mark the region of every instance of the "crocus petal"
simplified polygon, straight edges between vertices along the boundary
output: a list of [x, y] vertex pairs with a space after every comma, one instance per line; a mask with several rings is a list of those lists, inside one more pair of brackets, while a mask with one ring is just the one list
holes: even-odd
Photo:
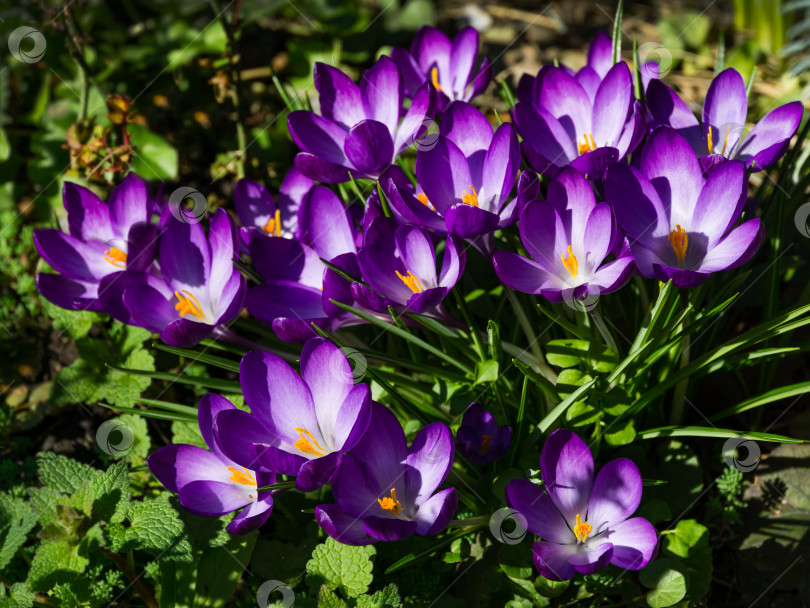
[[[363, 75], [360, 87], [363, 109], [365, 116], [388, 127], [392, 145], [399, 119], [399, 115], [403, 100], [403, 92], [400, 83], [400, 76], [395, 62], [387, 56], [382, 56]], [[390, 160], [391, 159], [380, 151], [380, 155]]]
[[569, 165], [590, 179], [599, 180], [603, 179], [607, 168], [611, 165], [618, 162], [620, 158], [620, 153], [618, 148], [612, 147], [600, 147], [585, 153], [571, 160]]
[[335, 504], [323, 504], [315, 507], [315, 519], [324, 531], [331, 537], [344, 544], [351, 545], [365, 545], [375, 543], [376, 539], [368, 535], [363, 525], [363, 520], [348, 515]]
[[151, 454], [147, 459], [147, 463], [151, 471], [168, 490], [176, 493], [184, 486], [196, 480], [205, 480], [223, 482], [227, 482], [232, 474], [227, 467], [215, 454], [197, 446], [182, 444], [170, 444], [159, 449]]
[[757, 251], [764, 237], [764, 228], [760, 219], [756, 218], [744, 223], [733, 230], [713, 247], [706, 255], [700, 264], [699, 271], [704, 272], [713, 272], [735, 268], [747, 262]]
[[210, 247], [201, 224], [184, 219], [179, 219], [170, 213], [164, 215], [165, 220], [163, 236], [160, 241], [159, 256], [161, 271], [163, 276], [173, 289], [180, 290], [186, 290], [196, 294], [198, 298], [202, 295], [201, 291], [207, 283], [211, 270]]
[[687, 105], [674, 91], [660, 80], [652, 80], [647, 88], [646, 95], [647, 106], [652, 117], [654, 126], [666, 125], [676, 129], [689, 143], [698, 154], [704, 154], [708, 151], [706, 142], [699, 122]]
[[420, 505], [414, 520], [417, 524], [416, 532], [421, 535], [432, 535], [441, 532], [447, 525], [457, 509], [458, 501], [457, 493], [455, 488], [448, 488], [437, 493]]
[[[561, 167], [577, 157], [577, 151], [575, 146], [576, 138], [572, 138], [565, 130], [559, 121], [543, 108], [536, 108], [524, 102], [519, 102], [513, 110], [515, 121], [519, 131], [526, 142], [553, 166]], [[543, 172], [543, 168], [534, 166], [535, 170]]]
[[525, 479], [514, 479], [506, 485], [506, 501], [509, 506], [519, 512], [526, 519], [526, 527], [529, 531], [545, 540], [557, 543], [569, 543], [572, 539], [572, 533], [556, 506], [552, 502], [548, 494], [540, 487]]
[[366, 532], [375, 539], [385, 541], [393, 541], [402, 540], [411, 536], [416, 532], [417, 526], [417, 522], [376, 516], [368, 516], [363, 521], [363, 526]]
[[600, 78], [604, 78], [613, 65], [613, 58], [612, 39], [603, 31], [598, 31], [589, 47], [587, 57], [587, 65], [597, 73]]
[[308, 320], [320, 318], [325, 317], [322, 300], [323, 295], [319, 289], [288, 281], [277, 281], [255, 286], [248, 291], [245, 301], [245, 306], [250, 314], [262, 321], [269, 324], [280, 318], [291, 318], [295, 320]]
[[[366, 281], [373, 288], [386, 298], [402, 305], [406, 303], [413, 293], [396, 273], [397, 272], [406, 277], [408, 270], [403, 265], [398, 263], [390, 248], [372, 246], [362, 248], [359, 254], [359, 260], [361, 272]], [[373, 224], [379, 224], [378, 220]]]
[[578, 514], [581, 516], [587, 513], [588, 501], [590, 496], [594, 470], [593, 459], [589, 448], [579, 436], [569, 430], [557, 430], [549, 436], [541, 453], [541, 473], [549, 495], [567, 522], [573, 522]]
[[517, 174], [520, 162], [520, 149], [517, 135], [511, 124], [505, 122], [498, 129], [487, 152], [483, 165], [482, 202], [491, 201], [490, 206], [486, 210], [498, 213], [501, 204], [507, 197], [511, 191], [517, 178]]
[[637, 467], [633, 462], [625, 458], [620, 458], [609, 462], [600, 470], [594, 482], [587, 516], [587, 520], [597, 534], [607, 529], [612, 528], [629, 518], [637, 509], [641, 499], [642, 489], [642, 480]]
[[447, 231], [463, 238], [472, 238], [484, 234], [490, 233], [496, 229], [500, 221], [500, 217], [494, 213], [465, 203], [461, 203], [453, 206], [448, 209], [445, 214], [445, 220]]
[[535, 201], [526, 205], [523, 210], [518, 227], [522, 243], [528, 252], [538, 264], [552, 274], [556, 274], [559, 266], [557, 252], [561, 254], [566, 251], [569, 244], [564, 225], [558, 211], [549, 203], [545, 201]]
[[416, 503], [419, 504], [433, 493], [443, 482], [452, 466], [454, 451], [453, 435], [445, 423], [433, 422], [422, 428], [413, 441], [406, 459], [406, 465], [419, 474], [410, 476], [410, 469], [406, 469], [406, 484], [408, 496], [418, 496]]
[[73, 310], [83, 310], [98, 311], [102, 309], [103, 305], [98, 299], [99, 283], [83, 281], [68, 278], [58, 274], [40, 273], [36, 275], [37, 288], [40, 294], [52, 303], [60, 307]]
[[633, 101], [632, 77], [626, 63], [620, 61], [610, 69], [600, 85], [594, 101], [592, 120], [592, 135], [598, 146], [615, 146], [630, 112]]
[[302, 150], [331, 163], [345, 166], [347, 161], [344, 151], [344, 144], [347, 133], [342, 127], [335, 123], [310, 111], [298, 110], [289, 114], [287, 118], [289, 132], [295, 142]]
[[272, 496], [262, 500], [258, 500], [250, 504], [232, 519], [226, 527], [227, 531], [232, 534], [239, 535], [250, 533], [263, 525], [272, 513], [273, 501]]
[[663, 283], [671, 280], [676, 287], [689, 289], [696, 287], [704, 283], [710, 276], [709, 272], [696, 271], [668, 266], [664, 264], [652, 264], [654, 277]]
[[335, 428], [335, 446], [344, 452], [352, 449], [367, 431], [371, 417], [371, 392], [367, 384], [359, 384], [354, 386], [342, 404], [338, 413]]
[[576, 141], [586, 133], [590, 133], [592, 129], [592, 107], [587, 94], [574, 77], [561, 68], [550, 65], [545, 65], [540, 70], [534, 83], [533, 96], [535, 100], [535, 105], [547, 111], [558, 120], [567, 134], [570, 140]]
[[340, 408], [354, 385], [351, 364], [342, 350], [324, 338], [313, 338], [305, 344], [300, 358], [301, 376], [311, 393], [319, 426], [324, 439], [331, 445], [335, 445], [335, 429]]
[[222, 452], [216, 440], [214, 432], [214, 420], [219, 413], [228, 410], [233, 410], [237, 408], [227, 399], [219, 395], [212, 393], [208, 393], [201, 398], [198, 409], [198, 422], [201, 434], [206, 444], [212, 452], [222, 459], [227, 458]]
[[495, 251], [493, 258], [494, 269], [500, 280], [508, 286], [521, 292], [538, 294], [542, 291], [550, 289], [563, 289], [565, 284], [560, 278], [550, 272], [542, 265], [530, 259], [511, 252], [501, 251]]
[[344, 126], [347, 130], [364, 118], [360, 89], [349, 77], [337, 68], [316, 61], [313, 74], [314, 83], [319, 95], [320, 109], [324, 117]]
[[126, 237], [128, 249], [127, 254], [126, 266], [128, 270], [132, 270], [147, 271], [155, 259], [159, 237], [159, 228], [155, 225], [144, 223], [135, 223], [130, 226], [129, 231]]
[[257, 418], [246, 412], [232, 408], [222, 408], [213, 415], [211, 433], [216, 444], [226, 458], [251, 470], [261, 469], [255, 451], [251, 448], [255, 444], [263, 444], [273, 441], [274, 437], [264, 428]]
[[397, 229], [395, 233], [395, 243], [405, 267], [417, 276], [425, 287], [434, 287], [437, 283], [435, 250], [428, 234], [421, 228], [414, 226], [404, 226]]
[[414, 294], [407, 300], [405, 310], [417, 314], [428, 314], [434, 311], [441, 303], [448, 293], [448, 289], [441, 287], [426, 289], [421, 292]]
[[694, 213], [689, 230], [703, 234], [708, 237], [707, 249], [711, 250], [715, 245], [726, 233], [739, 216], [746, 199], [747, 191], [747, 178], [744, 165], [741, 161], [728, 161], [715, 170], [705, 183], [695, 206]]
[[[728, 154], [734, 149], [742, 133], [742, 129], [745, 125], [747, 110], [747, 96], [745, 83], [741, 75], [734, 68], [727, 68], [713, 79], [706, 94], [703, 109], [703, 135], [708, 138], [708, 128], [712, 128], [711, 136], [716, 152]], [[726, 152], [720, 152], [724, 147]]]
[[461, 201], [463, 191], [470, 192], [470, 186], [477, 187], [473, 184], [466, 157], [456, 144], [442, 136], [438, 136], [432, 148], [419, 150], [416, 162], [416, 171], [417, 179], [424, 189], [429, 200], [439, 213], [443, 213], [454, 204]]
[[234, 206], [242, 226], [254, 226], [262, 228], [274, 217], [276, 206], [272, 197], [265, 187], [254, 180], [243, 178], [238, 181], [234, 189]]
[[337, 452], [333, 452], [322, 457], [306, 461], [300, 468], [297, 474], [295, 488], [301, 492], [311, 492], [321, 487], [331, 480], [341, 463], [343, 458], [341, 453]]
[[473, 81], [471, 91], [465, 96], [467, 100], [473, 99], [485, 91], [493, 77], [493, 69], [489, 59], [484, 57], [479, 68], [479, 70]]
[[252, 239], [250, 245], [250, 253], [252, 262], [256, 269], [266, 281], [276, 281], [281, 280], [298, 282], [309, 287], [320, 288], [325, 268], [318, 255], [312, 248], [292, 239], [274, 237], [260, 236]]
[[169, 323], [160, 333], [161, 340], [172, 346], [187, 348], [194, 346], [207, 337], [213, 332], [215, 326], [204, 323], [201, 323], [180, 318]]
[[629, 570], [637, 570], [643, 568], [653, 557], [658, 540], [657, 534], [653, 526], [645, 518], [636, 517], [627, 520], [611, 528], [606, 535], [613, 547], [611, 563], [621, 568]]
[[409, 51], [400, 47], [392, 47], [390, 54], [391, 59], [396, 63], [404, 89], [405, 94], [411, 98], [421, 86], [426, 82], [426, 76], [421, 70], [416, 61]]
[[384, 123], [375, 120], [367, 119], [354, 126], [345, 138], [344, 149], [346, 156], [355, 168], [365, 174], [376, 177], [380, 171], [391, 163], [394, 155], [394, 143], [388, 128]]
[[605, 183], [605, 198], [612, 207], [621, 227], [633, 241], [650, 242], [658, 238], [666, 237], [670, 230], [668, 211], [654, 187], [641, 171], [628, 165], [616, 164], [608, 168]]
[[577, 81], [587, 93], [590, 101], [593, 103], [600, 84], [603, 80], [596, 71], [589, 66], [585, 66], [577, 72], [575, 77]]
[[[239, 488], [239, 484], [204, 480], [195, 480], [181, 487], [178, 494], [180, 504], [193, 513], [203, 516], [219, 516], [236, 510], [252, 502], [248, 495], [247, 486], [242, 486], [246, 489]], [[256, 492], [253, 488], [253, 497], [255, 498]]]
[[70, 278], [90, 282], [96, 282], [105, 276], [114, 272], [118, 272], [123, 269], [106, 262], [105, 251], [110, 247], [96, 240], [87, 242], [55, 229], [39, 228], [34, 230], [34, 243], [39, 253], [53, 268]]
[[616, 230], [614, 217], [610, 206], [606, 203], [599, 203], [592, 210], [585, 226], [583, 242], [586, 253], [584, 261], [588, 264], [590, 269], [596, 269], [608, 254], [611, 248]]
[[452, 51], [452, 43], [444, 33], [435, 27], [424, 26], [417, 31], [413, 40], [411, 52], [418, 62], [423, 73], [428, 74], [434, 64], [438, 69], [440, 82], [449, 77], [450, 66], [449, 61]]
[[[208, 284], [212, 299], [217, 300], [219, 295], [223, 294], [223, 301], [226, 287], [232, 276], [235, 269], [233, 262], [234, 256], [238, 257], [235, 247], [234, 234], [234, 227], [226, 210], [221, 208], [214, 213], [209, 223], [208, 240], [210, 247], [210, 274], [208, 280]], [[224, 312], [224, 308], [218, 312]]]
[[294, 168], [310, 179], [326, 183], [340, 183], [349, 181], [350, 177], [348, 171], [344, 165], [327, 161], [320, 158], [312, 154], [304, 152], [299, 152], [294, 159]]
[[468, 157], [479, 151], [488, 149], [493, 138], [494, 132], [491, 124], [484, 114], [473, 106], [462, 101], [453, 101], [441, 114], [440, 134], [446, 137], [458, 146], [464, 155]]
[[[428, 142], [424, 142], [420, 140], [428, 131], [430, 119], [435, 112], [437, 95], [431, 84], [425, 83], [415, 94], [408, 110], [402, 120], [396, 133], [395, 144], [394, 148], [397, 156], [408, 146], [415, 146], [418, 151], [422, 145], [428, 146]], [[429, 135], [430, 139], [435, 135]]]
[[569, 564], [569, 560], [577, 551], [577, 546], [575, 543], [567, 544], [561, 544], [539, 541], [534, 543], [533, 548], [533, 557], [534, 563], [540, 575], [550, 580], [558, 581], [571, 579], [575, 576], [576, 570]]
[[282, 474], [293, 476], [297, 475], [301, 468], [308, 460], [302, 456], [293, 454], [273, 446], [261, 444], [254, 444], [249, 447], [252, 453], [251, 460], [255, 460], [265, 469]]
[[583, 174], [571, 167], [564, 167], [548, 184], [547, 199], [555, 208], [560, 215], [570, 219], [569, 243], [586, 243], [585, 229], [596, 204], [593, 188]]
[[139, 283], [123, 289], [123, 303], [131, 316], [139, 325], [151, 331], [161, 332], [172, 322], [179, 319], [177, 312], [165, 295], [149, 284]]
[[803, 109], [802, 103], [797, 101], [780, 106], [772, 111], [759, 121], [745, 138], [736, 152], [735, 157], [744, 161], [747, 167], [751, 167], [755, 170], [764, 170], [769, 168], [782, 156], [789, 145], [789, 141], [796, 132], [801, 121]]
[[613, 553], [614, 548], [611, 542], [604, 542], [590, 550], [580, 551], [569, 558], [569, 563], [578, 572], [585, 575], [593, 573], [604, 568], [610, 563]]
[[281, 212], [282, 229], [296, 238], [300, 238], [300, 229], [298, 219], [298, 211], [305, 195], [314, 185], [313, 180], [303, 174], [292, 166], [287, 172], [279, 190], [278, 207]]
[[63, 202], [68, 214], [69, 234], [78, 239], [94, 239], [104, 242], [112, 241], [116, 236], [112, 230], [110, 218], [109, 207], [89, 189], [74, 183], [67, 181], [63, 183]]
[[455, 285], [463, 272], [466, 261], [466, 252], [463, 242], [450, 234], [445, 241], [445, 250], [439, 275], [438, 284], [443, 287], [451, 288]]
[[316, 438], [319, 434], [317, 417], [310, 392], [305, 383], [285, 361], [270, 353], [254, 351], [244, 355], [240, 365], [240, 377], [245, 400], [253, 413], [267, 429], [271, 435], [291, 443], [299, 439], [296, 428], [300, 427], [313, 434]]
[[345, 207], [336, 194], [324, 186], [316, 185], [309, 192], [302, 205], [301, 216], [304, 231], [313, 248], [321, 258], [330, 260], [342, 254], [350, 252], [356, 252], [352, 224]]
[[592, 276], [588, 283], [589, 293], [593, 293], [604, 294], [612, 292], [624, 286], [632, 277], [636, 269], [634, 257], [630, 256], [625, 256], [610, 262], [599, 268]]
[[434, 231], [444, 232], [445, 228], [445, 223], [441, 216], [420, 201], [405, 189], [401, 189], [394, 184], [393, 180], [382, 181], [383, 190], [394, 212], [398, 212], [406, 222], [408, 222], [425, 227]]
[[[137, 223], [149, 223], [151, 216], [151, 202], [149, 198], [146, 184], [144, 180], [134, 173], [130, 173], [110, 192], [109, 205], [109, 216], [113, 231], [118, 238], [127, 238], [130, 227]], [[87, 234], [95, 238], [99, 238], [97, 235]]]
[[451, 90], [456, 99], [462, 98], [473, 70], [478, 51], [478, 31], [472, 27], [466, 27], [459, 32], [453, 41], [450, 57]]

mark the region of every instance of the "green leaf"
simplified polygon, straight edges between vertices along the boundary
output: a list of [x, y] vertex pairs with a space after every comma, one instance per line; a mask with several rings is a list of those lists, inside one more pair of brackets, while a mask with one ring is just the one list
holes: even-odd
[[577, 427], [595, 423], [600, 419], [601, 413], [599, 409], [592, 406], [586, 402], [581, 401], [573, 404], [566, 413], [566, 421], [572, 426]]
[[357, 598], [357, 608], [401, 608], [402, 602], [397, 585], [392, 583], [371, 595], [362, 595]]
[[31, 563], [27, 582], [30, 589], [39, 592], [45, 592], [51, 590], [53, 586], [59, 583], [69, 582], [84, 572], [89, 560], [78, 553], [78, 548], [65, 541], [58, 542], [44, 542], [39, 545]]
[[136, 150], [136, 153], [131, 166], [131, 170], [147, 180], [173, 181], [178, 177], [178, 152], [166, 139], [142, 126], [130, 123], [127, 128], [129, 132], [131, 141]]
[[537, 428], [541, 433], [545, 433], [551, 426], [571, 405], [587, 395], [595, 384], [597, 379], [593, 379], [582, 386], [564, 400], [551, 411], [539, 424]]
[[662, 558], [655, 561], [644, 568], [638, 577], [642, 585], [652, 589], [646, 596], [648, 605], [652, 608], [665, 608], [673, 605], [682, 599], [686, 593], [686, 578], [683, 573], [679, 571], [680, 565], [675, 559]]
[[50, 452], [39, 452], [36, 457], [38, 476], [43, 485], [50, 488], [66, 494], [72, 494], [96, 474], [96, 469], [72, 459]]
[[704, 437], [725, 438], [738, 437], [768, 442], [785, 443], [792, 443], [799, 444], [808, 442], [808, 440], [796, 439], [776, 434], [750, 431], [739, 431], [696, 426], [686, 426], [682, 427], [670, 426], [642, 431], [637, 435], [642, 439], [648, 439], [660, 437]]
[[2, 541], [0, 545], [0, 570], [4, 569], [12, 559], [20, 547], [25, 543], [28, 533], [33, 529], [37, 522], [37, 513], [21, 498], [14, 498], [6, 493], [0, 493], [0, 530]]
[[541, 595], [548, 598], [554, 598], [560, 596], [568, 589], [570, 582], [569, 580], [561, 581], [552, 581], [540, 575], [535, 579], [534, 586], [537, 592]]
[[118, 422], [124, 425], [133, 443], [122, 458], [128, 462], [132, 462], [136, 457], [145, 460], [148, 456], [151, 450], [151, 441], [149, 436], [147, 423], [145, 417], [135, 414], [126, 413], [118, 416]]
[[546, 346], [546, 355], [548, 363], [557, 367], [564, 368], [569, 368], [578, 365], [582, 359], [586, 358], [591, 344], [585, 340], [567, 339], [562, 340], [552, 340]]
[[118, 523], [124, 520], [131, 494], [128, 471], [127, 466], [122, 462], [117, 462], [104, 472], [98, 472], [91, 482], [93, 498], [92, 511], [93, 520]]
[[690, 601], [698, 601], [708, 593], [710, 587], [713, 568], [709, 532], [708, 528], [693, 519], [679, 521], [674, 529], [664, 536], [662, 548], [662, 555], [679, 558], [686, 563], [689, 580], [688, 592]]
[[313, 552], [312, 557], [306, 565], [307, 574], [306, 579], [310, 588], [317, 588], [322, 584], [327, 585], [330, 589], [335, 590], [339, 588], [342, 594], [349, 598], [356, 597], [366, 592], [373, 579], [372, 572], [372, 561], [377, 552], [372, 545], [362, 546], [350, 546], [339, 543], [332, 538], [328, 538], [325, 543], [318, 545]]
[[65, 332], [74, 340], [80, 339], [87, 335], [91, 328], [93, 323], [99, 317], [96, 313], [85, 311], [76, 311], [61, 308], [51, 303], [44, 298], [40, 299], [47, 315], [52, 319], [54, 329]]
[[530, 552], [527, 552], [520, 544], [512, 545], [505, 544], [498, 550], [498, 563], [505, 574], [511, 578], [520, 579], [526, 579], [533, 575], [534, 568]]
[[632, 443], [636, 436], [636, 432], [632, 421], [628, 421], [624, 426], [617, 429], [612, 428], [610, 433], [605, 433], [604, 437], [607, 444], [613, 446], [620, 446]]
[[223, 608], [232, 596], [252, 555], [258, 535], [257, 531], [243, 536], [232, 536], [228, 543], [223, 547], [212, 547], [204, 549], [198, 563], [195, 597], [193, 607], [198, 608]]
[[498, 379], [499, 373], [499, 365], [497, 361], [493, 360], [487, 360], [476, 363], [476, 378], [474, 384], [477, 384], [494, 382]]
[[334, 591], [330, 590], [328, 586], [324, 584], [320, 589], [317, 598], [317, 608], [348, 608], [346, 603]]
[[191, 561], [192, 548], [187, 533], [175, 507], [169, 501], [170, 494], [164, 493], [155, 499], [147, 499], [142, 502], [131, 502], [126, 515], [131, 526], [122, 530], [108, 526], [106, 530], [108, 534], [112, 531], [112, 550], [119, 553], [124, 553], [134, 549], [144, 550], [156, 555], [160, 555], [162, 559], [168, 559], [180, 561]]
[[30, 608], [34, 606], [35, 594], [29, 590], [24, 583], [14, 583], [8, 591], [8, 597], [0, 598], [0, 608]]
[[199, 430], [199, 425], [195, 423], [184, 422], [180, 421], [173, 421], [171, 426], [172, 434], [172, 443], [177, 444], [186, 444], [195, 445], [204, 449], [208, 449], [206, 444]]

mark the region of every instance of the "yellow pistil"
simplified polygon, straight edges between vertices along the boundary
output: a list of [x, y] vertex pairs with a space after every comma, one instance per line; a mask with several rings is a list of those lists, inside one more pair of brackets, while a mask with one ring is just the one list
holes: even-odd
[[281, 228], [280, 211], [278, 208], [275, 212], [274, 217], [269, 219], [265, 226], [263, 227], [263, 231], [267, 234], [272, 236], [281, 237]]
[[683, 268], [683, 264], [687, 253], [688, 239], [687, 232], [678, 224], [676, 224], [676, 229], [671, 231], [668, 238], [671, 245], [677, 257], [681, 268]]
[[725, 137], [723, 147], [721, 151], [721, 155], [725, 155], [726, 148], [727, 146], [730, 133], [730, 126], [729, 126]]
[[294, 430], [298, 432], [300, 439], [293, 444], [298, 449], [304, 453], [312, 455], [317, 457], [321, 457], [325, 455], [322, 447], [318, 443], [310, 432], [300, 427], [296, 427]]
[[247, 468], [243, 467], [242, 466], [243, 472], [233, 467], [228, 466], [227, 469], [232, 472], [230, 479], [233, 482], [245, 485], [256, 485], [256, 481]]
[[592, 526], [586, 522], [582, 522], [580, 514], [576, 514], [576, 524], [573, 530], [579, 544], [584, 543], [588, 536], [592, 530]]
[[393, 514], [398, 517], [401, 516], [402, 507], [401, 504], [396, 497], [394, 488], [392, 488], [390, 492], [391, 496], [378, 499], [378, 503], [383, 510]]
[[578, 149], [580, 154], [595, 150], [596, 146], [592, 134], [588, 133], [585, 133], [582, 140], [578, 142]]
[[714, 154], [713, 147], [712, 131], [712, 127], [710, 125], [708, 128], [707, 141], [707, 145], [709, 154]]
[[394, 271], [400, 279], [414, 294], [423, 292], [424, 288], [419, 280], [412, 272], [408, 271], [407, 275], [403, 275], [398, 271]]
[[572, 277], [576, 277], [578, 273], [578, 261], [573, 253], [571, 245], [569, 245], [567, 251], [568, 255], [567, 259], [565, 256], [565, 252], [561, 254], [561, 259], [564, 265]]
[[491, 441], [491, 435], [482, 434], [481, 454], [486, 455], [490, 451], [491, 447], [490, 443]]
[[435, 210], [434, 206], [430, 203], [428, 198], [426, 194], [423, 192], [421, 192], [417, 194], [417, 200], [425, 206], [432, 210]]
[[104, 253], [104, 257], [105, 261], [118, 268], [126, 268], [127, 254], [121, 250], [115, 247], [112, 247]]
[[438, 80], [438, 67], [433, 67], [431, 71], [431, 77], [432, 83], [434, 87], [437, 91], [444, 91]]
[[[198, 320], [202, 320], [205, 316], [197, 299], [189, 292], [184, 290], [181, 292], [176, 290], [174, 295], [178, 298], [178, 302], [175, 307], [178, 312], [180, 317], [183, 317], [187, 314], [193, 314]], [[181, 293], [186, 294], [184, 297]]]
[[471, 184], [469, 187], [473, 193], [468, 194], [466, 188], [462, 193], [462, 202], [475, 207], [479, 206], [477, 195], [475, 188]]

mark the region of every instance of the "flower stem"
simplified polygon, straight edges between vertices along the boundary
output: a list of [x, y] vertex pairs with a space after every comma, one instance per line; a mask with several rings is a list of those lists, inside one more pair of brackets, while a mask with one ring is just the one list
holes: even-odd
[[545, 376], [550, 379], [554, 379], [555, 375], [552, 370], [548, 367], [544, 356], [538, 344], [539, 339], [534, 332], [531, 323], [514, 291], [510, 288], [506, 287], [505, 292], [513, 308], [519, 323], [523, 329], [529, 344], [528, 348], [532, 353], [537, 362], [538, 370]]

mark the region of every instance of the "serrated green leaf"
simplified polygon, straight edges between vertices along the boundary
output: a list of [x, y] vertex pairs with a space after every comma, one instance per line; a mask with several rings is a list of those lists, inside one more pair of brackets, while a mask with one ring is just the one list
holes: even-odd
[[40, 488], [28, 488], [29, 502], [41, 525], [48, 525], [55, 515], [55, 507], [62, 496], [60, 492], [52, 488], [46, 487]]
[[78, 548], [65, 541], [59, 542], [44, 542], [38, 547], [31, 564], [27, 583], [30, 589], [36, 592], [42, 592], [49, 591], [55, 584], [69, 582], [83, 573], [90, 560], [78, 554]]
[[[69, 497], [68, 502], [68, 506], [82, 514], [89, 517], [91, 515], [93, 503], [93, 491], [91, 487], [92, 478], [91, 478], [73, 492]], [[94, 476], [95, 478], [96, 471], [94, 471]]]
[[347, 608], [347, 605], [342, 598], [341, 598], [325, 584], [321, 586], [321, 587], [318, 593], [317, 600], [317, 608]]
[[6, 567], [21, 546], [25, 543], [28, 533], [33, 529], [37, 522], [37, 513], [30, 508], [22, 498], [14, 498], [5, 493], [0, 493], [0, 537], [3, 541], [0, 545], [0, 570]]
[[35, 597], [35, 593], [29, 590], [24, 583], [14, 583], [8, 591], [8, 596], [0, 599], [0, 608], [33, 608]]
[[42, 297], [41, 302], [47, 314], [52, 320], [54, 329], [66, 333], [74, 340], [80, 339], [87, 335], [91, 328], [94, 321], [98, 320], [98, 314], [87, 311], [77, 311], [65, 309], [58, 307]]
[[125, 452], [122, 458], [128, 462], [132, 462], [136, 459], [146, 460], [151, 450], [151, 441], [148, 432], [148, 428], [146, 420], [143, 416], [128, 413], [118, 416], [118, 422], [124, 425], [127, 430], [127, 439], [132, 441], [131, 445]]
[[43, 485], [66, 494], [72, 494], [96, 474], [96, 469], [72, 459], [50, 452], [39, 452], [36, 457], [38, 476]]
[[182, 561], [192, 561], [192, 547], [177, 510], [169, 501], [169, 494], [165, 493], [155, 499], [147, 499], [142, 502], [131, 502], [127, 511], [127, 519], [130, 523], [130, 527], [124, 529], [122, 535], [120, 530], [113, 529], [112, 535], [109, 529], [106, 533], [108, 539], [114, 542], [112, 550], [121, 553], [135, 549], [144, 550], [167, 559]]
[[131, 494], [128, 471], [126, 464], [118, 461], [103, 472], [99, 471], [93, 479], [91, 485], [93, 492], [93, 500], [92, 513], [94, 521], [104, 521], [116, 523], [123, 521]]
[[204, 549], [198, 563], [194, 603], [195, 608], [223, 608], [233, 595], [245, 569], [245, 564], [249, 563], [259, 533], [255, 532], [247, 535], [231, 537], [226, 545], [222, 547], [211, 547]]
[[340, 589], [341, 593], [349, 598], [356, 597], [366, 592], [373, 579], [372, 572], [372, 560], [376, 554], [375, 548], [371, 545], [363, 546], [349, 546], [340, 543], [329, 537], [326, 542], [317, 546], [306, 566], [307, 576], [307, 582], [310, 588], [318, 588], [323, 583], [333, 590]]
[[179, 444], [186, 444], [195, 445], [204, 449], [208, 448], [199, 430], [198, 424], [178, 421], [173, 421], [171, 426], [172, 434], [172, 443]]
[[397, 585], [392, 583], [371, 595], [362, 595], [357, 598], [357, 608], [401, 608], [402, 602]]

